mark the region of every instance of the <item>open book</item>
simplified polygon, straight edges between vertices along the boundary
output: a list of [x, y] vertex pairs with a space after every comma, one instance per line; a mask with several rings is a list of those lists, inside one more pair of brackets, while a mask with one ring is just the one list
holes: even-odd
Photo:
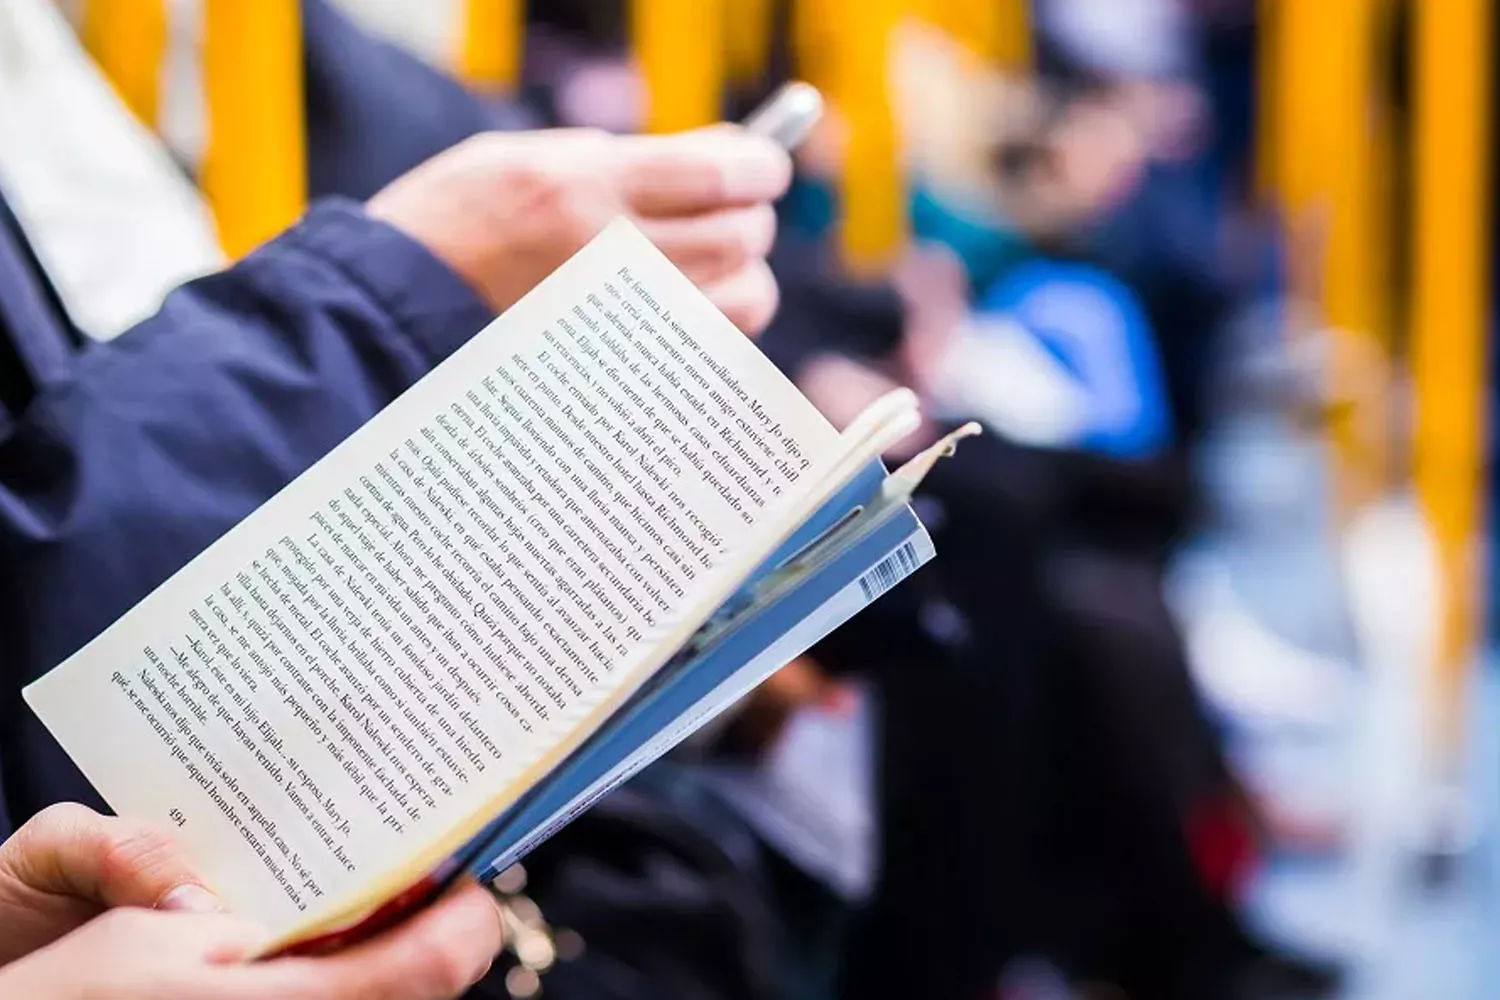
[[271, 926], [282, 946], [334, 943], [398, 912], [464, 872], [492, 876], [603, 794], [656, 758], [932, 556], [930, 540], [905, 501], [951, 440], [943, 441], [889, 477], [878, 456], [917, 425], [914, 397], [903, 391], [882, 399], [840, 435], [642, 235], [623, 220], [613, 225], [479, 335], [66, 662], [26, 689], [29, 704], [117, 812], [171, 824], [211, 884], [234, 908]]

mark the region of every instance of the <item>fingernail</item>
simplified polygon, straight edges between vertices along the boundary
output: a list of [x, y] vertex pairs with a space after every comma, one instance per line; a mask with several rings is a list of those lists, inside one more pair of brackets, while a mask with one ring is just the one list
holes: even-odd
[[757, 141], [739, 144], [733, 156], [726, 159], [723, 168], [723, 182], [726, 200], [734, 201], [754, 201], [774, 199], [781, 194], [790, 177], [790, 169], [785, 154], [767, 143]]
[[205, 913], [222, 911], [224, 907], [222, 901], [217, 896], [201, 885], [194, 883], [182, 883], [171, 890], [158, 902], [157, 909], [167, 911]]

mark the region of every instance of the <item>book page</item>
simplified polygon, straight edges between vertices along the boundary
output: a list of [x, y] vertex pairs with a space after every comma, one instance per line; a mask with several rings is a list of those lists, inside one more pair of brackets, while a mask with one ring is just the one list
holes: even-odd
[[209, 880], [237, 909], [284, 933], [370, 889], [485, 808], [520, 793], [555, 754], [660, 659], [658, 647], [710, 610], [736, 548], [766, 526], [838, 458], [839, 437], [788, 382], [630, 224], [619, 221], [460, 351], [68, 661], [27, 689], [27, 701], [117, 811], [172, 825]]

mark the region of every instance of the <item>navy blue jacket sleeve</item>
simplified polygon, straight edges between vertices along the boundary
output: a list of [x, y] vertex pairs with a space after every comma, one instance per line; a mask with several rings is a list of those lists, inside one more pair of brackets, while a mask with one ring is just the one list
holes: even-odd
[[0, 659], [5, 674], [0, 719], [25, 721], [0, 727], [5, 796], [14, 823], [37, 807], [64, 797], [89, 799], [88, 788], [17, 700], [18, 687], [69, 655], [388, 403], [485, 324], [491, 314], [459, 278], [412, 240], [345, 201], [317, 206], [299, 225], [226, 271], [185, 286], [169, 297], [159, 314], [117, 339], [82, 356], [73, 373], [38, 396], [0, 443]]

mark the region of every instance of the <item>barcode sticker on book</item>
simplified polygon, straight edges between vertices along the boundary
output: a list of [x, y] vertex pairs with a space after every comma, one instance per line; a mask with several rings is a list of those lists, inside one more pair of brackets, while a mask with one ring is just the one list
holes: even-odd
[[900, 546], [884, 559], [869, 570], [858, 581], [866, 602], [873, 601], [918, 569], [921, 564], [915, 545], [911, 540]]

